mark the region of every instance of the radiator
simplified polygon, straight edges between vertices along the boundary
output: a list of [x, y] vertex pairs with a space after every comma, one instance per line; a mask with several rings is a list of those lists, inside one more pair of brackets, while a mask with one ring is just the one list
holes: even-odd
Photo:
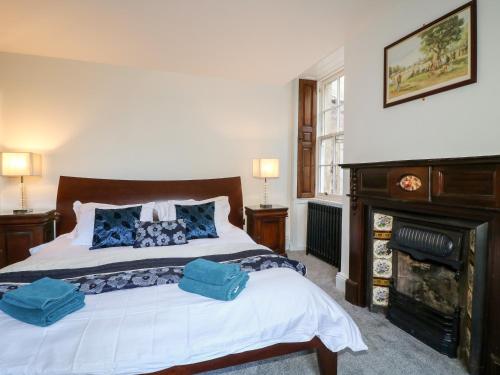
[[309, 202], [308, 207], [307, 234], [306, 253], [311, 254], [323, 260], [336, 267], [340, 272], [341, 246], [342, 220], [342, 208], [329, 205]]

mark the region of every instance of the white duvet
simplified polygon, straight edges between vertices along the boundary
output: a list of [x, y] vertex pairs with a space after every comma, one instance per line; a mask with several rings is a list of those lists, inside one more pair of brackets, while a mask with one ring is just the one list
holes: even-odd
[[[250, 278], [246, 288], [233, 302], [218, 301], [181, 291], [176, 284], [133, 289], [86, 296], [85, 307], [49, 327], [42, 328], [19, 322], [0, 311], [0, 371], [2, 375], [70, 374], [139, 374], [151, 372], [177, 365], [199, 362], [234, 353], [261, 348], [278, 343], [308, 341], [317, 335], [332, 352], [348, 348], [357, 351], [366, 349], [357, 326], [345, 311], [315, 284], [291, 269], [281, 268], [250, 273]], [[82, 267], [111, 262], [146, 258], [192, 256], [233, 252], [259, 248], [241, 229], [234, 228], [218, 239], [195, 240], [186, 245], [144, 249], [119, 248], [89, 251], [86, 247], [72, 245], [68, 236], [60, 237], [23, 262], [4, 268], [0, 272], [47, 268]]]

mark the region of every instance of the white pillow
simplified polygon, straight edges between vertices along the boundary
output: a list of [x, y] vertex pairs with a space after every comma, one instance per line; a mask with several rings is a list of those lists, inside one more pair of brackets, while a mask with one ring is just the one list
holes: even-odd
[[231, 225], [228, 218], [230, 211], [230, 204], [227, 196], [221, 196], [198, 201], [192, 199], [186, 200], [172, 200], [165, 202], [160, 202], [156, 204], [159, 220], [176, 220], [176, 212], [175, 205], [197, 205], [211, 202], [215, 202], [215, 215], [214, 219], [217, 232], [219, 235], [231, 228]]
[[82, 204], [79, 200], [73, 203], [73, 209], [75, 213], [77, 222], [73, 237], [72, 244], [77, 245], [92, 245], [92, 241], [94, 229], [95, 213], [95, 208], [106, 209], [112, 209], [125, 208], [137, 206], [142, 206], [140, 220], [143, 221], [153, 221], [153, 211], [155, 204], [154, 202], [143, 204], [115, 205], [100, 203], [86, 203]]
[[172, 200], [157, 202], [155, 204], [155, 208], [157, 212], [159, 221], [170, 221], [176, 219], [175, 208], [175, 204], [185, 204], [191, 202], [196, 202], [193, 198], [188, 200]]

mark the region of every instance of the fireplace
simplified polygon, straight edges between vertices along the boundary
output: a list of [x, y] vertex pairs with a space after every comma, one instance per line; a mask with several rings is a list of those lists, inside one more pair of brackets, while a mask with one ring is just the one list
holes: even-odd
[[346, 299], [356, 305], [367, 306], [374, 312], [385, 314], [388, 320], [444, 355], [460, 358], [472, 375], [500, 375], [500, 292], [500, 156], [486, 157], [386, 162], [343, 165], [351, 171], [350, 208], [350, 245], [349, 278], [346, 282]]
[[[477, 274], [474, 279], [474, 269], [484, 269], [486, 248], [477, 248], [485, 243], [484, 239], [476, 241], [478, 233], [484, 237], [485, 231], [484, 224], [478, 222], [441, 217], [434, 217], [394, 211], [373, 211], [372, 222], [371, 246], [373, 250], [369, 259], [373, 266], [368, 268], [367, 278], [373, 281], [373, 287], [368, 289], [368, 298], [370, 310], [385, 314], [391, 322], [441, 353], [453, 358], [459, 357], [469, 369], [471, 373], [477, 373], [477, 367], [480, 362], [481, 342], [483, 335], [481, 324], [473, 323], [481, 321], [483, 316], [484, 278]], [[474, 301], [477, 306], [473, 310]]]

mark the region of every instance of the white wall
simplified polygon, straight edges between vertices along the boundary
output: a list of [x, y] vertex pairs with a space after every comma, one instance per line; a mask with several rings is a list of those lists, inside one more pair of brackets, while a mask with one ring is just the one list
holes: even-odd
[[[500, 76], [499, 64], [500, 58], [499, 28], [500, 0], [478, 0], [478, 83], [428, 97], [425, 101], [419, 100], [383, 109], [383, 48], [407, 34], [463, 4], [462, 0], [437, 1], [433, 0], [386, 0], [373, 9], [372, 23], [359, 32], [351, 34], [345, 45], [346, 100], [345, 162], [363, 162], [408, 159], [449, 157], [500, 154], [500, 113], [498, 109]], [[348, 264], [348, 244], [344, 243], [342, 264]], [[348, 235], [348, 227], [343, 227], [344, 240]], [[343, 209], [348, 211], [348, 204]]]
[[464, 3], [460, 0], [437, 1], [433, 0], [418, 0], [404, 1], [392, 0], [384, 2], [385, 6], [376, 17], [376, 26], [369, 32], [353, 35], [345, 46], [346, 96], [345, 162], [361, 162], [406, 159], [451, 157], [496, 154], [500, 154], [500, 113], [498, 109], [500, 74], [499, 64], [500, 58], [499, 28], [500, 0], [478, 0], [478, 83], [428, 97], [425, 101], [419, 100], [383, 109], [383, 47]]
[[[158, 72], [56, 59], [0, 53], [0, 97], [3, 97], [2, 123], [0, 145], [9, 150], [28, 150], [42, 153], [44, 164], [43, 177], [33, 177], [26, 179], [30, 207], [54, 207], [58, 178], [62, 175], [109, 178], [144, 179], [185, 179], [222, 177], [240, 175], [243, 181], [244, 204], [253, 204], [261, 202], [263, 182], [251, 177], [251, 160], [256, 157], [278, 157], [281, 161], [281, 178], [269, 182], [272, 202], [288, 205], [290, 181], [291, 85], [283, 86], [257, 85], [220, 79]], [[3, 178], [4, 188], [1, 194], [2, 208], [12, 208], [18, 205], [18, 180]]]

